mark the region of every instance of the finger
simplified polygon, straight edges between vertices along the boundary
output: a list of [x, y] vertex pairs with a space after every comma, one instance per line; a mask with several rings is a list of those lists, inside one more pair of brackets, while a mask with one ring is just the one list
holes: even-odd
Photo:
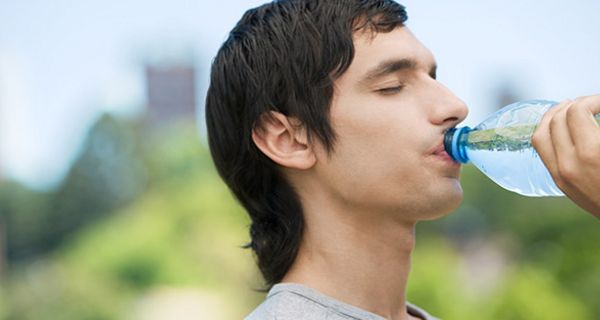
[[544, 115], [533, 135], [532, 142], [541, 159], [545, 165], [553, 175], [557, 172], [556, 163], [556, 156], [550, 134], [550, 122], [553, 116], [560, 110], [561, 106], [568, 105], [571, 101], [566, 100], [549, 109]]
[[569, 109], [567, 112], [567, 124], [573, 141], [578, 152], [582, 151], [581, 149], [591, 144], [600, 141], [600, 129], [594, 115], [600, 113], [600, 95], [585, 97], [577, 99]]
[[574, 146], [567, 123], [566, 119], [566, 115], [569, 105], [561, 105], [557, 112], [555, 113], [550, 121], [550, 134], [557, 160], [560, 164], [561, 157], [570, 156], [570, 152], [574, 152]]

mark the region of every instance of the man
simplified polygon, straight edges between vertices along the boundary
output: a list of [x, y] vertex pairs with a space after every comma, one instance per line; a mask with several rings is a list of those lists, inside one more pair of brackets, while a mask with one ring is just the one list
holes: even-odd
[[282, 283], [272, 289], [266, 302], [249, 319], [356, 319], [424, 319], [426, 314], [406, 305], [405, 292], [414, 240], [414, 227], [417, 221], [437, 218], [455, 209], [460, 203], [462, 192], [458, 179], [460, 166], [449, 159], [443, 148], [443, 133], [467, 117], [467, 107], [435, 79], [435, 61], [433, 55], [402, 25], [406, 18], [405, 9], [394, 1], [284, 1], [271, 3], [247, 12], [232, 32], [215, 59], [207, 102], [207, 123], [210, 147], [217, 169], [252, 218], [250, 247], [255, 251], [260, 269], [269, 286]]
[[403, 24], [407, 18], [404, 7], [391, 0], [294, 0], [273, 2], [248, 11], [233, 29], [214, 60], [206, 106], [206, 116], [210, 148], [217, 170], [252, 218], [250, 245], [270, 291], [266, 300], [246, 319], [434, 319], [424, 311], [406, 302], [405, 294], [417, 221], [439, 218], [457, 208], [462, 198], [459, 176], [460, 167], [443, 150], [443, 134], [467, 116], [467, 106], [436, 80], [435, 58]]

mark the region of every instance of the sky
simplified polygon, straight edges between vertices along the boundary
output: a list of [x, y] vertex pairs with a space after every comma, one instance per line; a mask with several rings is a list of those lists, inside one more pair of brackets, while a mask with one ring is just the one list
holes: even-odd
[[[262, 4], [263, 0], [192, 1], [188, 0], [88, 0], [84, 1], [0, 0], [0, 175], [16, 180], [32, 188], [43, 190], [51, 188], [60, 182], [79, 150], [89, 127], [102, 112], [109, 112], [127, 118], [142, 112], [144, 102], [143, 62], [185, 56], [191, 57], [198, 68], [198, 110], [202, 111], [211, 60], [231, 29], [246, 9]], [[400, 2], [406, 6], [409, 15], [408, 26], [435, 55], [438, 63], [438, 79], [470, 106], [470, 114], [464, 124], [475, 125], [497, 107], [496, 89], [501, 86], [509, 87], [519, 99], [543, 99], [560, 100], [600, 92], [600, 20], [596, 17], [600, 9], [600, 1], [589, 0], [569, 1], [498, 0], [480, 1], [473, 0], [455, 1], [411, 0]], [[199, 116], [199, 128], [202, 133], [203, 121]]]

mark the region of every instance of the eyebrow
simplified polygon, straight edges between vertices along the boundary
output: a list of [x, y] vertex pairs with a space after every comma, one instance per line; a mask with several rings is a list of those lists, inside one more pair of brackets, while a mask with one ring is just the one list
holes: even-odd
[[[413, 59], [407, 58], [405, 59], [397, 59], [384, 61], [374, 68], [367, 72], [367, 74], [360, 82], [362, 83], [369, 82], [384, 76], [400, 71], [410, 69], [416, 69], [419, 63]], [[437, 66], [435, 63], [430, 67], [429, 75], [435, 79], [436, 74]]]

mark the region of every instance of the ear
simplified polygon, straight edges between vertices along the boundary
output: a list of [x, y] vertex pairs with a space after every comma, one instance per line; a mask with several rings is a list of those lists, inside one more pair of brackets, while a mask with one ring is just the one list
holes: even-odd
[[257, 147], [268, 157], [276, 163], [284, 167], [304, 170], [312, 167], [316, 162], [316, 157], [312, 149], [308, 143], [308, 138], [307, 133], [304, 127], [300, 125], [297, 119], [286, 116], [278, 112], [272, 111], [267, 114], [262, 115], [259, 123], [257, 123], [252, 133], [252, 138]]

